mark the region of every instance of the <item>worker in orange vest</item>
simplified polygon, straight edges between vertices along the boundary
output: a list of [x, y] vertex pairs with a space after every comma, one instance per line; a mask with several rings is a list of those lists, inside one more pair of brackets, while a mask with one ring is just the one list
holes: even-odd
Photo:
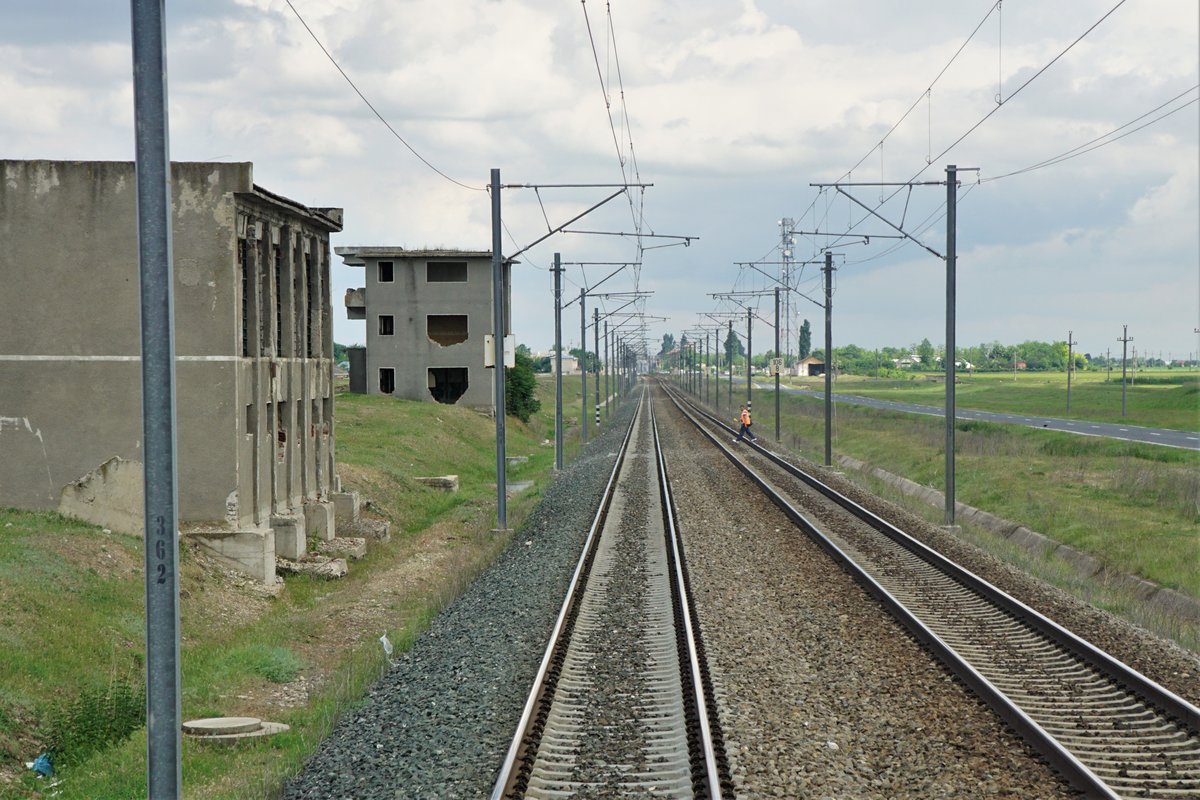
[[741, 441], [744, 436], [749, 436], [751, 441], [756, 441], [757, 437], [752, 433], [751, 428], [752, 422], [750, 409], [746, 404], [741, 407], [740, 419], [741, 425], [737, 438], [733, 439], [733, 443], [737, 443]]

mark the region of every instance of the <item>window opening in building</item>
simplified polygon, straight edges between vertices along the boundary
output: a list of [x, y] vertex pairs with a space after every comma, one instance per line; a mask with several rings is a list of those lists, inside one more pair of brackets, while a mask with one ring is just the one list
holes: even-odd
[[283, 261], [281, 248], [273, 244], [272, 249], [274, 261], [275, 316], [276, 320], [275, 341], [275, 358], [283, 357], [283, 301], [284, 291], [282, 281], [282, 267]]
[[390, 261], [380, 261], [378, 264], [378, 282], [382, 283], [394, 281], [394, 262]]
[[298, 244], [298, 239], [293, 236], [291, 261], [293, 284], [292, 288], [293, 306], [293, 347], [292, 354], [297, 357], [304, 357], [306, 353], [306, 345], [304, 339], [305, 328], [302, 323], [305, 307], [304, 303], [302, 259]]
[[379, 315], [379, 335], [384, 336], [390, 336], [394, 335], [394, 315]]
[[451, 367], [447, 368], [428, 368], [428, 385], [431, 396], [439, 403], [450, 404], [456, 403], [469, 388], [468, 369], [464, 367]]
[[304, 253], [306, 284], [306, 294], [307, 306], [305, 315], [306, 319], [305, 328], [306, 332], [307, 354], [310, 358], [317, 357], [313, 332], [314, 300], [316, 278], [314, 261], [311, 251]]
[[243, 239], [238, 240], [237, 258], [241, 281], [241, 349], [243, 357], [250, 357], [249, 327], [251, 286], [249, 271], [247, 241]]
[[452, 261], [444, 262], [427, 262], [427, 282], [467, 282], [468, 278], [467, 262]]
[[395, 389], [395, 372], [393, 368], [381, 368], [379, 371], [379, 383], [381, 393], [388, 394], [394, 393]]
[[442, 346], [448, 346], [458, 344], [468, 340], [468, 315], [427, 315], [427, 334], [429, 339]]
[[272, 303], [270, 255], [267, 246], [260, 238], [255, 244], [255, 251], [254, 258], [256, 265], [256, 275], [258, 287], [257, 319], [258, 325], [258, 356], [268, 356], [274, 339], [271, 333], [271, 326], [273, 318]]
[[246, 407], [245, 430], [245, 435], [255, 435], [257, 427], [257, 414], [255, 404], [248, 404]]

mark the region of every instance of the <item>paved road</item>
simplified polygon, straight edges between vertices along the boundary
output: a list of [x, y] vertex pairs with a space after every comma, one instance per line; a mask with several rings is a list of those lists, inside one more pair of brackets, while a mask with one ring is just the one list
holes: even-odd
[[[1141, 427], [1129, 425], [993, 412], [956, 408], [956, 418], [1015, 424], [1085, 435], [1098, 436], [1187, 449], [1200, 450], [1200, 433], [1169, 429]], [[890, 410], [944, 417], [944, 410], [940, 407], [896, 402], [860, 396], [834, 393], [834, 402], [865, 405]], [[782, 390], [823, 399], [825, 393], [793, 388], [784, 386]], [[767, 389], [772, 388], [755, 383], [755, 389]]]

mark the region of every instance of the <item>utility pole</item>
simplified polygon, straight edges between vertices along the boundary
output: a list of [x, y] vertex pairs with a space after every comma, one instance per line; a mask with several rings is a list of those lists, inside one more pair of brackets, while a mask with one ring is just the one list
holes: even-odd
[[780, 366], [781, 360], [780, 351], [780, 290], [777, 286], [774, 291], [775, 330], [774, 357], [772, 363], [774, 374], [775, 406], [775, 436], [776, 442], [781, 442], [781, 435], [780, 412], [781, 406], [780, 391]]
[[750, 406], [752, 402], [752, 323], [753, 313], [751, 309], [747, 308], [747, 352], [746, 357], [747, 379], [747, 406]]
[[561, 323], [561, 279], [563, 270], [560, 253], [554, 252], [554, 265], [551, 270], [554, 274], [555, 324], [555, 390], [556, 394], [555, 417], [555, 469], [560, 472], [563, 468], [563, 403], [562, 380], [562, 346]]
[[[729, 349], [728, 356], [728, 404], [731, 411], [733, 410], [732, 402], [733, 386], [732, 376], [733, 374], [734, 353]], [[732, 318], [728, 322], [728, 334], [726, 340], [727, 345], [733, 339], [732, 322]]]
[[499, 169], [491, 169], [491, 176], [493, 319], [494, 401], [496, 425], [497, 517], [497, 531], [507, 531], [506, 494], [505, 392], [504, 381], [505, 377], [504, 338], [505, 334], [501, 221], [501, 189]]
[[957, 166], [952, 164], [946, 167], [947, 178], [946, 307], [945, 396], [945, 506], [944, 521], [946, 526], [953, 526], [955, 522], [955, 433], [956, 411], [955, 394], [956, 320], [956, 226]]
[[1117, 340], [1123, 343], [1122, 366], [1122, 409], [1121, 413], [1122, 417], [1126, 416], [1126, 392], [1127, 352], [1128, 342], [1132, 341], [1133, 337], [1128, 337], [1128, 324], [1123, 325], [1123, 335]]
[[595, 423], [598, 430], [600, 423], [600, 368], [599, 359], [600, 355], [599, 334], [599, 309], [595, 307], [594, 312], [593, 326], [594, 330], [594, 343], [597, 360], [596, 358], [595, 391]]
[[[790, 280], [793, 267], [794, 252], [793, 254], [795, 221], [791, 218], [784, 217], [779, 222], [781, 229], [782, 283], [785, 290], [784, 299], [784, 321], [785, 329], [783, 337], [787, 351], [786, 357], [789, 361], [791, 357], [792, 333], [790, 326], [791, 316], [791, 294]], [[778, 343], [776, 349], [776, 357], [780, 356]]]
[[588, 437], [587, 392], [587, 379], [588, 363], [586, 347], [586, 312], [585, 308], [586, 288], [581, 288], [579, 297], [581, 314], [580, 327], [580, 357], [579, 362], [582, 381], [581, 394], [581, 431], [582, 443], [586, 445]]
[[609, 370], [610, 363], [609, 352], [609, 323], [605, 319], [604, 326], [604, 361], [603, 365], [604, 373], [604, 389], [605, 399], [604, 403], [605, 413], [605, 419], [607, 420], [609, 416], [610, 399]]
[[1071, 391], [1071, 383], [1073, 368], [1073, 346], [1078, 343], [1073, 340], [1073, 331], [1069, 330], [1067, 343], [1068, 347], [1067, 380], [1066, 412], [1070, 412]]
[[705, 330], [705, 362], [704, 367], [705, 393], [705, 403], [707, 404], [712, 401], [710, 395], [711, 389], [711, 365], [712, 353], [710, 345], [710, 332]]
[[175, 336], [170, 163], [164, 9], [163, 0], [132, 0], [132, 65], [135, 114], [136, 196], [141, 328], [141, 374], [144, 469], [144, 556], [147, 741], [147, 793], [152, 798], [179, 798], [181, 790], [181, 736], [178, 535], [178, 480], [176, 442], [176, 405]]
[[832, 263], [832, 255], [831, 251], [826, 251], [823, 270], [825, 277], [824, 283], [825, 299], [825, 373], [824, 377], [825, 393], [825, 434], [824, 439], [825, 451], [824, 466], [831, 466], [832, 452], [832, 371], [833, 367], [832, 324], [832, 274], [834, 270]]

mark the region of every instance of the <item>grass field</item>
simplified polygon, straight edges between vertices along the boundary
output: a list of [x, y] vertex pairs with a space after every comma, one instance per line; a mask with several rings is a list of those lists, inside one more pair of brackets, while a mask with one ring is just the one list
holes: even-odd
[[[1066, 410], [1066, 373], [993, 373], [959, 374], [956, 386], [956, 404], [957, 408], [1128, 424], [1195, 431], [1200, 430], [1200, 371], [1163, 370], [1139, 371], [1136, 381], [1125, 386], [1126, 416], [1121, 417], [1122, 389], [1119, 372], [1106, 382], [1106, 372], [1074, 372], [1071, 383], [1071, 410]], [[854, 394], [896, 401], [943, 407], [945, 386], [942, 375], [919, 375], [910, 380], [878, 380], [856, 376], [840, 376], [835, 382], [834, 393]], [[823, 378], [790, 379], [789, 384], [823, 392]]]
[[[350, 575], [336, 583], [290, 576], [277, 598], [255, 590], [253, 582], [206, 569], [201, 556], [184, 547], [181, 552], [181, 700], [183, 717], [249, 715], [290, 724], [291, 731], [251, 746], [211, 749], [185, 739], [183, 753], [184, 797], [220, 800], [270, 797], [386, 666], [377, 637], [385, 631], [400, 650], [500, 552], [510, 539], [489, 532], [495, 527], [494, 420], [467, 409], [340, 393], [336, 398], [338, 465], [343, 484], [370, 499], [372, 510], [392, 522], [392, 541], [373, 545], [368, 559], [352, 564]], [[54, 797], [64, 800], [145, 797], [145, 732], [139, 717], [144, 671], [144, 598], [142, 540], [53, 515], [0, 508], [0, 730], [0, 799]], [[507, 454], [529, 457], [509, 467], [509, 482], [531, 480], [533, 487], [508, 499], [508, 525], [516, 528], [536, 502], [553, 469], [554, 381], [538, 380], [542, 410], [527, 424], [508, 418]], [[54, 740], [63, 742], [53, 787], [23, 767]], [[413, 483], [412, 476], [459, 474], [461, 491], [449, 495]], [[568, 457], [579, 450], [579, 413], [567, 413], [565, 442]], [[579, 412], [580, 378], [564, 378], [564, 401]], [[300, 692], [307, 702], [285, 703], [288, 693]]]

